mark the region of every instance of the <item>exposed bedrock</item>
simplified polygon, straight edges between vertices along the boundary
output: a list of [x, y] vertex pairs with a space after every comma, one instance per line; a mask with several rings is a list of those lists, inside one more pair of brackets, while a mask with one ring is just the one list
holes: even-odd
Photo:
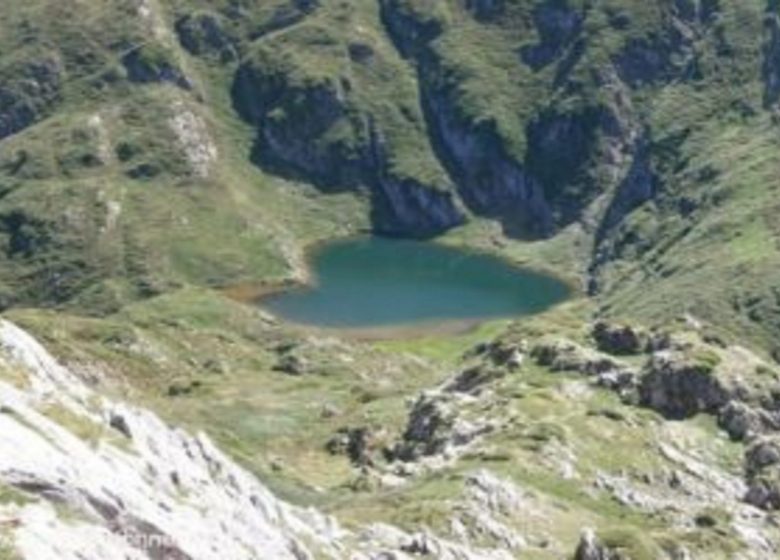
[[433, 235], [460, 224], [465, 220], [465, 215], [449, 185], [440, 180], [425, 181], [394, 169], [393, 162], [397, 148], [370, 110], [359, 105], [351, 98], [349, 82], [333, 80], [297, 82], [283, 72], [275, 72], [259, 64], [246, 63], [237, 72], [233, 88], [234, 105], [242, 116], [257, 127], [258, 133], [253, 153], [256, 163], [281, 175], [310, 181], [326, 192], [341, 190], [367, 190], [372, 200], [372, 220], [375, 230], [385, 233], [418, 236]]

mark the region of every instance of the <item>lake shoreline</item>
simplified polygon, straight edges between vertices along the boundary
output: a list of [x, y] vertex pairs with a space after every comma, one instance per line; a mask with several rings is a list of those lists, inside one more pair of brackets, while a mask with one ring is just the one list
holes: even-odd
[[[466, 245], [439, 242], [435, 239], [423, 240], [358, 234], [331, 239], [319, 240], [306, 247], [304, 252], [307, 269], [304, 279], [299, 277], [270, 282], [245, 282], [223, 288], [221, 292], [227, 297], [244, 304], [255, 305], [272, 314], [280, 321], [294, 327], [314, 329], [327, 334], [334, 334], [360, 340], [388, 340], [426, 335], [455, 335], [467, 333], [489, 321], [500, 320], [514, 320], [543, 311], [577, 297], [581, 290], [572, 280], [550, 271], [522, 264], [497, 251], [490, 251]], [[506, 291], [506, 287], [499, 284], [502, 280], [506, 283], [510, 274], [516, 274], [521, 282], [543, 285], [548, 282], [546, 294], [542, 292], [542, 309], [536, 311], [531, 301], [529, 310], [519, 309], [512, 311], [511, 305], [517, 306], [517, 301], [508, 301], [509, 308], [505, 314], [497, 310], [495, 305], [483, 315], [475, 311], [474, 316], [429, 318], [397, 321], [390, 320], [382, 325], [383, 318], [375, 325], [323, 323], [287, 316], [265, 305], [271, 298], [298, 295], [303, 298], [321, 288], [320, 273], [317, 261], [326, 250], [349, 250], [350, 243], [358, 246], [364, 242], [366, 247], [358, 247], [362, 251], [370, 250], [371, 242], [381, 243], [396, 242], [407, 244], [406, 250], [416, 250], [415, 256], [425, 261], [428, 256], [418, 254], [420, 249], [415, 248], [414, 244], [430, 245], [434, 257], [451, 259], [458, 252], [462, 257], [481, 259], [475, 266], [497, 266], [495, 279], [489, 275], [485, 277], [498, 283], [497, 292]], [[551, 301], [548, 307], [544, 302], [544, 297]], [[486, 296], [494, 295], [491, 291], [485, 291]], [[420, 281], [420, 287], [424, 288], [425, 281]], [[456, 270], [456, 274], [464, 272]], [[454, 266], [459, 266], [456, 260]]]

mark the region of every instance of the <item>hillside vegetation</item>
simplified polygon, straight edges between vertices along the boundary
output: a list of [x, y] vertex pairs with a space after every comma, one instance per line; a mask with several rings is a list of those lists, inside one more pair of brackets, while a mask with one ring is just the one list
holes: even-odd
[[[422, 534], [391, 549], [433, 555], [429, 532], [477, 552], [465, 558], [503, 560], [510, 557], [599, 559], [770, 558], [780, 553], [774, 512], [780, 508], [780, 221], [780, 3], [775, 0], [6, 0], [0, 4], [0, 312], [38, 337], [65, 366], [101, 394], [147, 406], [169, 422], [208, 434], [233, 458], [285, 500], [331, 513], [350, 530], [387, 523], [381, 540]], [[536, 318], [488, 323], [468, 332], [369, 341], [287, 324], [242, 301], [263, 291], [307, 279], [306, 250], [317, 242], [367, 232], [475, 247], [562, 277], [581, 287], [580, 295]], [[44, 402], [29, 409], [99, 449], [124, 441], [115, 427], [80, 423]], [[0, 471], [0, 514], [21, 498], [47, 502], [48, 496], [10, 482]], [[0, 382], [24, 393], [30, 380], [3, 354]], [[15, 547], [2, 530], [0, 557], [15, 558]], [[29, 429], [1, 405], [0, 418]]]
[[454, 238], [472, 244], [508, 235], [507, 252], [581, 280], [606, 313], [657, 319], [684, 309], [764, 340], [779, 331], [778, 295], [771, 279], [779, 263], [774, 219], [778, 131], [775, 114], [780, 95], [778, 9], [772, 1], [676, 0], [641, 2], [398, 0], [343, 2], [332, 0], [226, 1], [34, 2], [3, 6], [0, 113], [0, 221], [4, 247], [0, 291], [4, 304], [64, 305], [91, 312], [113, 311], [126, 302], [190, 285], [215, 286], [289, 278], [300, 272], [301, 248], [312, 241], [369, 228], [398, 235], [430, 236], [467, 224], [486, 223]]

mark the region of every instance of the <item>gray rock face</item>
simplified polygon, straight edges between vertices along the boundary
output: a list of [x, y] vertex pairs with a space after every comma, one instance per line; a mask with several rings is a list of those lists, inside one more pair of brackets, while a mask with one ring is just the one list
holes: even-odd
[[[262, 163], [274, 167], [288, 166], [310, 176], [317, 182], [341, 183], [347, 185], [354, 184], [358, 178], [357, 159], [347, 159], [346, 148], [334, 143], [324, 147], [312, 142], [345, 116], [346, 108], [343, 102], [343, 94], [335, 83], [323, 83], [297, 87], [287, 83], [287, 77], [279, 72], [243, 65], [237, 72], [233, 88], [235, 105], [241, 115], [249, 122], [258, 127], [258, 136], [257, 158], [263, 158]], [[289, 114], [294, 99], [297, 110], [293, 119]], [[274, 110], [279, 115], [274, 118], [270, 117]]]
[[376, 230], [384, 233], [407, 234], [411, 232], [424, 236], [449, 229], [463, 223], [465, 218], [451, 192], [435, 189], [410, 179], [404, 180], [381, 176], [378, 183], [379, 189], [374, 191], [374, 203], [372, 211], [372, 222]]
[[471, 123], [461, 115], [453, 99], [455, 92], [446, 88], [438, 89], [430, 85], [423, 85], [424, 105], [433, 126], [432, 134], [452, 177], [456, 179], [459, 193], [466, 204], [473, 212], [500, 220], [508, 233], [525, 230], [543, 236], [552, 232], [553, 222], [552, 214], [539, 181], [528, 172], [522, 164], [507, 154], [503, 143], [495, 129], [495, 123]]
[[697, 71], [697, 53], [694, 47], [695, 39], [709, 32], [720, 8], [718, 0], [695, 1], [691, 0], [675, 0], [673, 8], [669, 14], [667, 25], [662, 30], [629, 41], [614, 62], [623, 81], [635, 88], [666, 82], [675, 78], [695, 79]]
[[[538, 181], [542, 187], [545, 198], [553, 209], [556, 227], [562, 227], [581, 217], [584, 210], [606, 186], [598, 181], [594, 181], [588, 172], [589, 163], [595, 158], [602, 160], [611, 150], [613, 145], [621, 144], [625, 133], [612, 109], [601, 105], [591, 104], [581, 109], [568, 111], [550, 110], [544, 112], [526, 126], [527, 150], [523, 161], [528, 173]], [[604, 135], [606, 150], [602, 154], [602, 147], [598, 139]]]
[[[341, 533], [331, 519], [284, 504], [216, 449], [205, 435], [192, 436], [170, 428], [151, 413], [104, 400], [83, 385], [81, 381], [51, 358], [33, 339], [9, 323], [0, 323], [0, 359], [5, 367], [21, 369], [28, 377], [30, 389], [22, 392], [0, 380], [0, 401], [5, 412], [0, 415], [0, 481], [27, 493], [33, 501], [16, 512], [21, 523], [14, 539], [24, 557], [39, 559], [190, 558], [273, 558], [297, 560], [311, 547], [302, 543], [312, 537], [317, 548]], [[85, 441], [46, 415], [46, 408], [57, 407], [68, 412], [62, 416], [99, 434], [103, 426], [125, 442], [121, 446]], [[79, 516], [75, 525], [57, 518], [53, 503]], [[332, 545], [325, 545], [322, 552], [336, 553]]]
[[[238, 111], [259, 130], [253, 157], [258, 164], [283, 175], [300, 176], [311, 181], [325, 191], [370, 189], [372, 204], [372, 225], [380, 232], [424, 236], [434, 234], [461, 224], [465, 217], [448, 184], [425, 184], [413, 178], [398, 175], [391, 170], [391, 149], [372, 115], [359, 110], [351, 101], [349, 87], [345, 81], [329, 80], [320, 83], [303, 85], [291, 82], [285, 73], [271, 70], [259, 63], [246, 63], [239, 68], [233, 86], [234, 103]], [[331, 141], [322, 140], [335, 126], [345, 129], [349, 138]]]
[[674, 418], [683, 418], [692, 416], [700, 412], [717, 413], [731, 398], [731, 394], [718, 377], [706, 365], [682, 352], [671, 350], [655, 353], [649, 360], [639, 388], [641, 403]]
[[[436, 21], [422, 21], [408, 16], [400, 3], [395, 0], [383, 0], [382, 5], [383, 19], [399, 51], [406, 56], [415, 58], [419, 68], [421, 95], [437, 153], [456, 184], [461, 198], [472, 212], [500, 220], [509, 233], [530, 232], [535, 235], [543, 236], [552, 232], [553, 221], [551, 211], [546, 201], [539, 181], [527, 172], [523, 164], [507, 152], [493, 122], [472, 123], [461, 111], [457, 102], [458, 93], [455, 88], [448, 86], [439, 60], [430, 49], [428, 43], [440, 32]], [[494, 2], [482, 2], [473, 4], [474, 9], [499, 6]]]
[[[643, 141], [639, 141], [633, 148], [633, 158], [628, 172], [617, 188], [616, 194], [611, 201], [597, 232], [597, 242], [603, 241], [621, 221], [626, 215], [643, 203], [651, 199], [658, 189], [658, 180], [651, 168], [646, 146]], [[611, 249], [612, 252], [619, 254], [620, 246]]]
[[[9, 535], [20, 557], [38, 560], [280, 560], [405, 558], [410, 554], [424, 551], [440, 560], [507, 560], [505, 555], [449, 542], [429, 533], [409, 534], [392, 527], [369, 526], [355, 533], [342, 529], [333, 519], [314, 510], [295, 507], [275, 498], [268, 489], [217, 449], [203, 433], [194, 436], [166, 424], [150, 412], [103, 398], [57, 361], [29, 335], [6, 321], [0, 321], [0, 483], [25, 494], [25, 504], [2, 504], [4, 538]], [[6, 381], [2, 375], [9, 370], [24, 376], [23, 388]], [[96, 439], [84, 439], [87, 429]]]

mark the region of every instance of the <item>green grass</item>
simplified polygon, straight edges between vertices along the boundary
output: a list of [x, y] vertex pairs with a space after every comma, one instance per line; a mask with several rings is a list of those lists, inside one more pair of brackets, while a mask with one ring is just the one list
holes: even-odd
[[619, 553], [625, 555], [629, 558], [637, 560], [652, 560], [658, 558], [662, 551], [650, 539], [640, 531], [634, 529], [616, 528], [599, 533], [599, 537], [606, 546], [615, 550]]
[[5, 484], [0, 484], [0, 505], [13, 505], [21, 507], [32, 501], [28, 496], [12, 487]]
[[96, 447], [101, 440], [105, 430], [103, 426], [88, 418], [75, 413], [63, 405], [56, 404], [52, 404], [43, 409], [42, 413], [51, 420], [86, 442], [92, 447]]
[[459, 358], [462, 352], [477, 343], [492, 339], [505, 330], [511, 321], [507, 320], [495, 320], [478, 324], [467, 328], [466, 332], [458, 333], [424, 334], [418, 337], [412, 328], [411, 335], [377, 342], [376, 347], [395, 352], [408, 353], [444, 363], [455, 363]]
[[15, 546], [10, 538], [0, 534], [0, 560], [20, 560], [20, 556], [17, 551]]
[[[583, 25], [588, 47], [569, 75], [572, 88], [553, 87], [558, 60], [536, 71], [519, 61], [518, 52], [542, 41], [531, 2], [512, 2], [501, 17], [485, 23], [456, 0], [433, 3], [391, 2], [387, 14], [405, 14], [422, 26], [437, 22], [440, 33], [405, 60], [391, 41], [377, 3], [345, 4], [328, 0], [309, 13], [280, 1], [243, 3], [239, 17], [230, 17], [230, 3], [165, 1], [152, 16], [169, 27], [186, 15], [209, 15], [237, 42], [240, 59], [224, 62], [213, 56], [190, 56], [175, 42], [175, 33], [155, 38], [144, 31], [150, 26], [131, 8], [108, 0], [92, 3], [75, 18], [56, 1], [38, 0], [3, 10], [2, 69], [41, 61], [47, 54], [21, 45], [48, 44], [65, 69], [60, 96], [40, 110], [39, 123], [4, 141], [0, 175], [0, 216], [22, 220], [22, 230], [0, 227], [0, 243], [25, 245], [30, 250], [0, 257], [0, 303], [66, 306], [78, 312], [109, 313], [129, 302], [189, 285], [208, 286], [278, 281], [299, 271], [301, 249], [310, 243], [370, 227], [367, 199], [347, 192], [325, 196], [308, 186], [282, 180], [257, 168], [249, 160], [256, 131], [235, 114], [230, 88], [237, 66], [255, 61], [259, 72], [279, 77], [293, 92], [322, 82], [335, 89], [347, 89], [344, 115], [316, 141], [354, 151], [367, 143], [363, 120], [369, 117], [383, 135], [391, 175], [451, 189], [419, 99], [444, 90], [454, 112], [471, 127], [490, 122], [508, 156], [524, 165], [529, 156], [527, 128], [543, 114], [579, 115], [588, 108], [612, 103], [598, 74], [630, 41], [669, 33], [669, 7], [614, 0], [588, 9]], [[702, 77], [656, 83], [624, 92], [636, 107], [635, 122], [649, 130], [650, 163], [664, 186], [657, 200], [632, 213], [606, 243], [617, 247], [601, 270], [603, 312], [654, 322], [685, 309], [767, 345], [779, 327], [769, 279], [780, 262], [773, 220], [777, 137], [768, 114], [762, 111], [758, 55], [764, 8], [762, 2], [721, 2], [718, 24], [697, 24], [693, 45]], [[548, 241], [508, 242], [495, 223], [479, 219], [446, 236], [445, 241], [493, 249], [524, 264], [553, 270], [580, 284], [593, 250], [593, 233], [573, 223]], [[196, 179], [166, 122], [178, 101], [195, 110], [206, 123], [220, 155], [207, 181]], [[122, 54], [138, 45], [151, 64], [174, 59], [197, 86], [192, 94], [165, 84], [128, 84], [119, 65]], [[584, 175], [603, 178], [594, 186], [584, 177], [569, 177], [559, 186], [586, 214], [598, 217], [598, 203], [584, 209], [595, 193], [615, 189], [598, 156]], [[300, 106], [275, 107], [294, 131]], [[687, 199], [698, 207], [692, 218], [680, 218], [678, 208]], [[350, 60], [349, 49], [357, 44], [371, 54], [365, 61]], [[626, 29], [615, 28], [610, 19], [617, 11], [630, 15]], [[97, 112], [105, 123], [103, 137], [87, 124]], [[98, 161], [102, 144], [107, 138], [110, 158]], [[718, 54], [722, 37], [729, 44], [728, 54]], [[569, 2], [570, 9], [582, 9], [587, 3]]]

